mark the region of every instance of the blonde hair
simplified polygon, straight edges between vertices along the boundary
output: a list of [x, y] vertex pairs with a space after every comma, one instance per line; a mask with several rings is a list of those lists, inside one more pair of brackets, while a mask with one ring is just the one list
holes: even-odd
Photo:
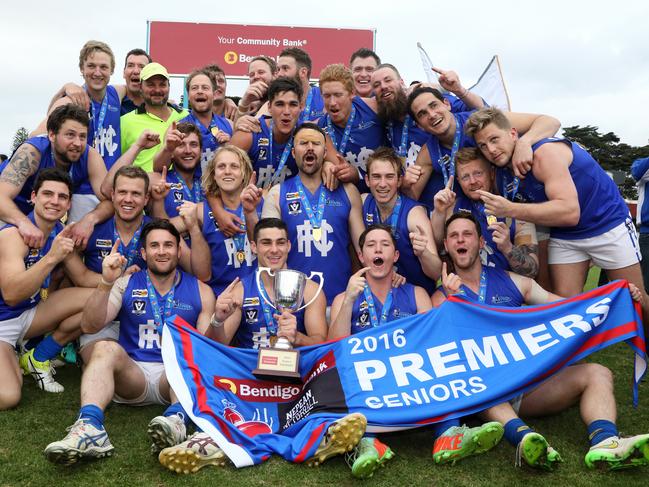
[[216, 161], [220, 154], [227, 152], [234, 154], [240, 162], [243, 175], [242, 188], [249, 184], [253, 169], [250, 159], [247, 153], [241, 149], [230, 144], [219, 147], [212, 158], [209, 162], [202, 176], [201, 185], [206, 195], [217, 196], [221, 196], [221, 190], [215, 178]]
[[473, 138], [478, 132], [482, 130], [488, 125], [492, 123], [502, 130], [510, 130], [512, 127], [510, 122], [500, 109], [493, 107], [479, 109], [471, 115], [465, 124], [465, 133]]
[[319, 87], [322, 89], [323, 84], [327, 82], [341, 82], [347, 91], [354, 94], [354, 83], [352, 73], [349, 69], [342, 64], [330, 64], [321, 71], [319, 81]]
[[80, 52], [79, 57], [79, 67], [82, 71], [85, 60], [92, 54], [98, 51], [106, 53], [110, 57], [111, 71], [111, 75], [114, 71], [115, 65], [115, 58], [112, 50], [106, 43], [99, 41], [94, 40], [90, 40], [85, 43]]

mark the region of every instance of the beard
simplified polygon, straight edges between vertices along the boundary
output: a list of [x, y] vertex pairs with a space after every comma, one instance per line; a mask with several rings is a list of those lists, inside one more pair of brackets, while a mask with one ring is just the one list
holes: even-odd
[[407, 114], [407, 98], [403, 90], [397, 90], [391, 100], [387, 101], [377, 101], [378, 109], [378, 117], [385, 123], [392, 120], [399, 120]]

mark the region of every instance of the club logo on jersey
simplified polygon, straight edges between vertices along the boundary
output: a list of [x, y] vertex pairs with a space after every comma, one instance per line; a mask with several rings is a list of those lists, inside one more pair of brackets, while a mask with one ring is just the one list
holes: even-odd
[[301, 213], [301, 202], [299, 201], [292, 201], [288, 203], [288, 213], [291, 215], [295, 215]]
[[359, 328], [363, 328], [369, 326], [370, 322], [369, 316], [369, 311], [365, 310], [359, 316], [358, 320], [357, 325]]
[[146, 301], [144, 300], [133, 300], [132, 305], [132, 313], [136, 315], [144, 315], [146, 312]]
[[258, 146], [269, 146], [269, 139], [264, 137], [263, 137], [258, 139]]
[[173, 199], [175, 203], [179, 203], [184, 201], [184, 199], [182, 191], [174, 191], [173, 194]]
[[245, 310], [245, 318], [246, 322], [250, 324], [258, 322], [258, 309], [254, 308], [249, 309]]
[[101, 248], [112, 248], [113, 243], [112, 240], [104, 239], [96, 239], [95, 242], [96, 247]]
[[102, 260], [110, 254], [110, 250], [108, 249], [101, 249], [99, 253]]
[[287, 201], [295, 200], [299, 200], [300, 198], [299, 192], [288, 192], [290, 193], [286, 193], [285, 197]]
[[131, 296], [135, 298], [141, 297], [139, 298], [148, 297], [148, 290], [146, 289], [133, 289], [132, 292]]
[[247, 297], [249, 298], [245, 298], [243, 302], [243, 306], [258, 306], [260, 305], [260, 301], [259, 297]]

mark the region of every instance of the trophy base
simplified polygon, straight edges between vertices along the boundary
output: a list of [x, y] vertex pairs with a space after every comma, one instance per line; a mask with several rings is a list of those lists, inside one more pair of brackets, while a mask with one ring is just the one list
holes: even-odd
[[285, 350], [274, 348], [261, 348], [259, 351], [257, 368], [251, 372], [257, 377], [268, 380], [273, 380], [282, 382], [301, 383], [301, 376], [299, 372], [299, 351], [293, 349], [289, 350]]

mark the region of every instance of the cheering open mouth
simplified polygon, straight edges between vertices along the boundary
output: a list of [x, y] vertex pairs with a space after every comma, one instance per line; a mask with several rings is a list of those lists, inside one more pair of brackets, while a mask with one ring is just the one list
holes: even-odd
[[384, 259], [380, 257], [375, 257], [372, 262], [373, 262], [374, 265], [378, 267], [382, 266], [384, 262]]

